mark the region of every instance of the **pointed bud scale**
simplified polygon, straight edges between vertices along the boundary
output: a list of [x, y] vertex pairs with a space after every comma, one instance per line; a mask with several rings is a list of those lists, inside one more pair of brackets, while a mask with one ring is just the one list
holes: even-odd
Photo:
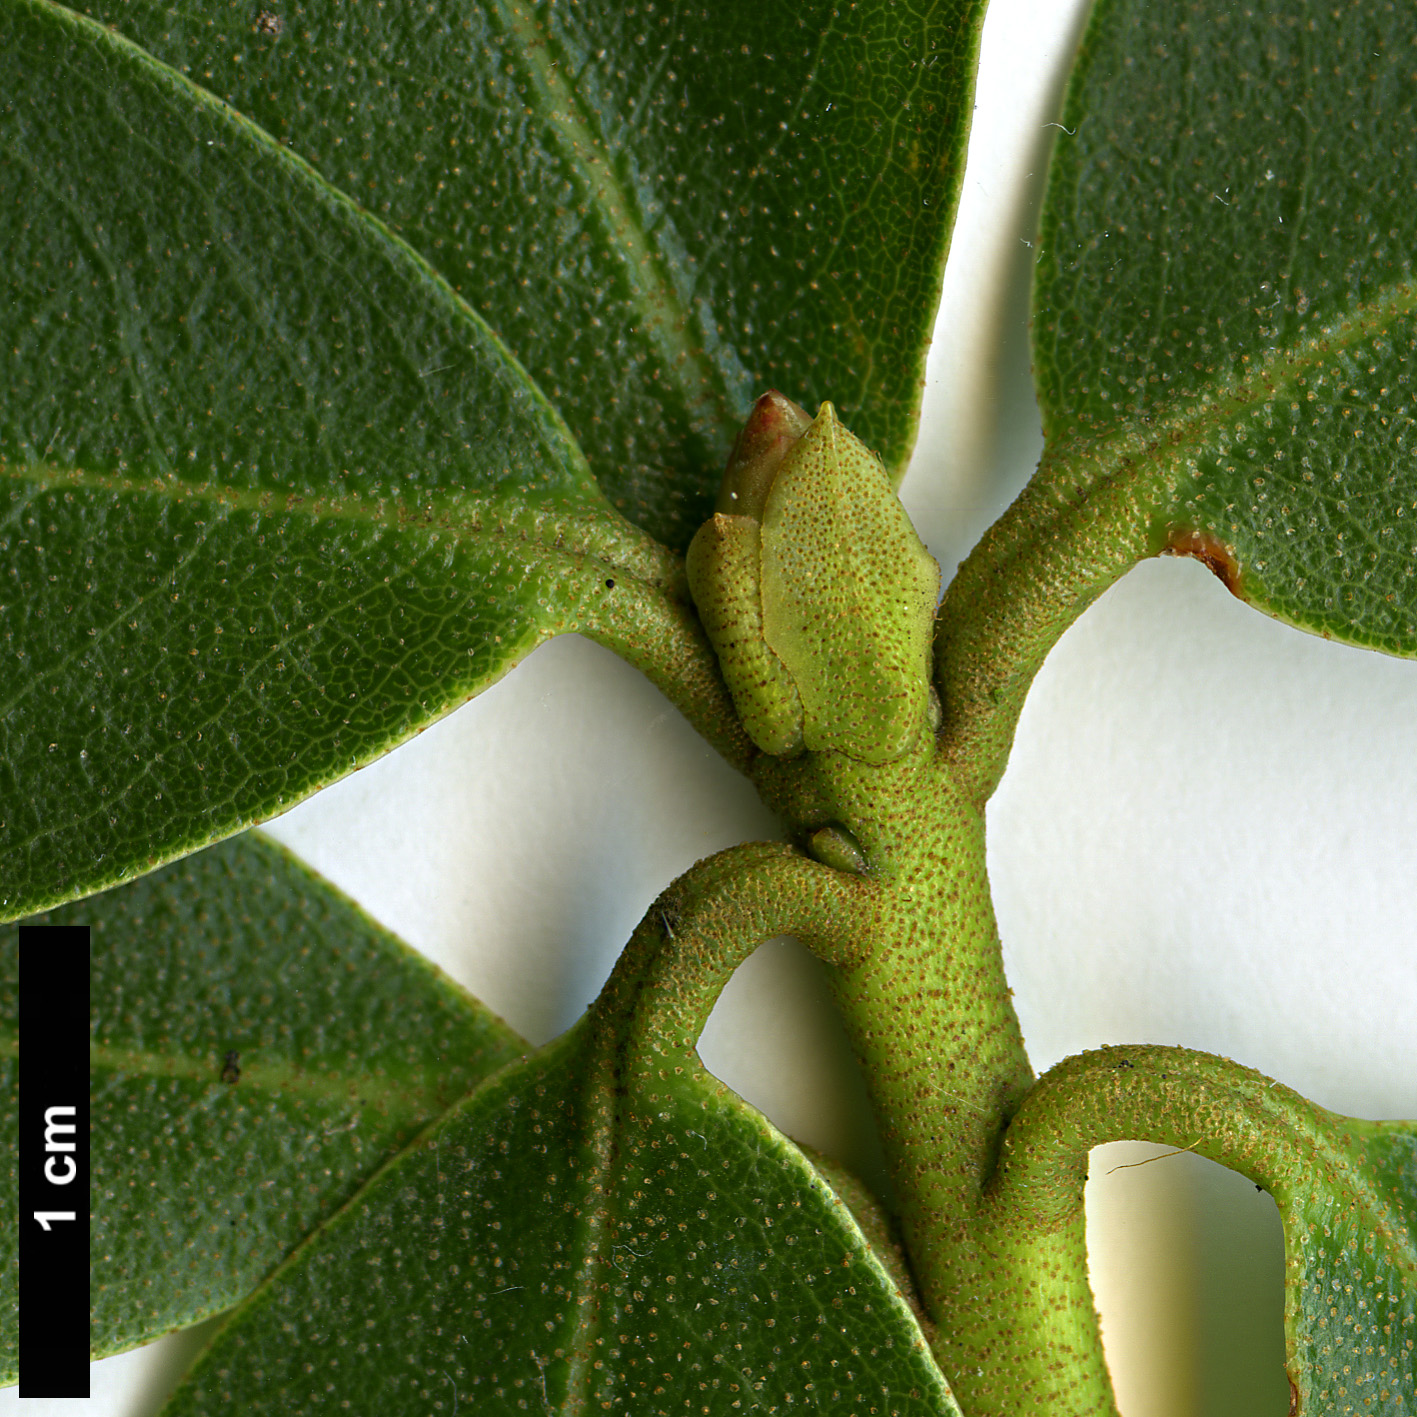
[[715, 511], [729, 515], [748, 516], [760, 522], [770, 486], [779, 466], [791, 447], [811, 427], [812, 419], [800, 406], [776, 391], [769, 391], [758, 400], [739, 435], [726, 467]]
[[931, 637], [940, 569], [920, 543], [878, 459], [838, 422], [830, 403], [807, 425], [804, 411], [778, 394], [759, 400], [729, 462], [720, 502], [742, 510], [718, 514], [696, 534], [687, 559], [690, 587], [744, 726], [762, 751], [782, 755], [831, 749], [877, 765], [897, 758], [931, 730]]

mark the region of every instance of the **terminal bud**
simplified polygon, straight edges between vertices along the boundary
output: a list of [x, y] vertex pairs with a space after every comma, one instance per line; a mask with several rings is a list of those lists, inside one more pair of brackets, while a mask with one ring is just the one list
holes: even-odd
[[939, 567], [920, 542], [878, 458], [840, 424], [830, 403], [823, 404], [815, 420], [779, 393], [760, 398], [730, 457], [716, 514], [695, 536], [686, 560], [690, 587], [744, 726], [760, 750], [786, 757], [805, 751], [838, 751], [872, 764], [888, 763], [908, 750], [931, 725], [931, 634], [940, 580]]

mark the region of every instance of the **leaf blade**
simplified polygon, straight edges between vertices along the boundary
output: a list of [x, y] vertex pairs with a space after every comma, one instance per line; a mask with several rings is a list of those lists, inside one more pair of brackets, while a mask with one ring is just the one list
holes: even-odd
[[940, 693], [947, 706], [946, 747], [982, 801], [997, 782], [1029, 683], [1057, 638], [1092, 601], [1145, 556], [1194, 555], [1247, 602], [1307, 631], [1409, 657], [1417, 655], [1417, 497], [1407, 373], [1417, 337], [1411, 252], [1417, 245], [1417, 220], [1401, 195], [1416, 177], [1417, 123], [1404, 75], [1413, 17], [1399, 5], [1235, 11], [1210, 0], [1104, 0], [1095, 8], [1068, 87], [1043, 210], [1032, 323], [1036, 385], [1045, 428], [1044, 460], [1027, 488], [966, 561], [942, 604], [937, 639]]
[[1364, 1411], [1397, 1417], [1417, 1403], [1417, 1122], [1368, 1122], [1324, 1114], [1338, 1142], [1306, 1186], [1294, 1186], [1280, 1202], [1286, 1241], [1286, 1329], [1293, 1382], [1300, 1411]]
[[[5, 12], [4, 220], [11, 259], [0, 370], [0, 465], [7, 501], [0, 518], [6, 577], [0, 619], [8, 666], [0, 696], [0, 848], [5, 864], [0, 913], [9, 918], [118, 881], [265, 817], [388, 748], [499, 676], [545, 637], [583, 622], [619, 574], [670, 614], [673, 559], [609, 510], [563, 424], [491, 332], [418, 257], [246, 121], [114, 35], [48, 4], [21, 0]], [[53, 221], [34, 220], [35, 191], [58, 193]]]
[[[380, 1391], [393, 1411], [411, 1410], [445, 1393], [488, 1413], [518, 1411], [525, 1402], [573, 1412], [608, 1404], [646, 1412], [681, 1411], [685, 1400], [753, 1403], [873, 1400], [895, 1414], [958, 1413], [917, 1326], [846, 1210], [800, 1154], [747, 1106], [700, 1073], [657, 1092], [664, 1115], [616, 1121], [584, 1027], [580, 1027], [482, 1088], [380, 1175], [230, 1321], [163, 1410], [172, 1417], [215, 1411], [225, 1392], [237, 1395], [244, 1411], [313, 1412], [328, 1394]], [[679, 1361], [676, 1355], [706, 1338], [715, 1344], [712, 1361]], [[361, 1343], [340, 1344], [340, 1330], [364, 1336]]]
[[661, 540], [682, 549], [709, 511], [723, 461], [756, 395], [775, 385], [812, 406], [828, 398], [899, 478], [914, 439], [923, 365], [963, 163], [981, 5], [975, 0], [848, 10], [817, 0], [786, 15], [742, 3], [658, 16], [604, 3], [569, 8], [490, 0], [442, 7], [436, 17], [394, 6], [352, 22], [338, 6], [308, 6], [276, 34], [255, 25], [241, 4], [178, 15], [157, 4], [93, 4], [92, 12], [247, 112], [391, 223], [499, 330], [568, 419], [614, 505]]
[[[1417, 654], [1417, 533], [1402, 524], [1417, 497], [1410, 445], [1406, 364], [1417, 336], [1412, 252], [1417, 226], [1400, 194], [1415, 177], [1411, 140], [1417, 129], [1403, 66], [1413, 33], [1411, 14], [1391, 4], [1338, 11], [1315, 6], [1245, 17], [1189, 0], [1148, 12], [1126, 0], [1097, 9], [1070, 90], [1063, 120], [1075, 135], [1061, 140], [1051, 170], [1035, 299], [1039, 396], [1053, 459], [1096, 456], [1099, 443], [1138, 439], [1179, 448], [1151, 490], [1169, 538], [1192, 529], [1220, 539], [1237, 564], [1226, 582], [1246, 599], [1304, 628], [1402, 655]], [[1355, 541], [1373, 552], [1367, 573], [1351, 573]]]
[[[248, 834], [103, 896], [61, 908], [28, 924], [88, 924], [92, 929], [93, 1255], [91, 1331], [94, 1357], [117, 1352], [232, 1307], [306, 1235], [434, 1118], [528, 1046], [487, 1010], [278, 845]], [[0, 942], [0, 974], [7, 982], [0, 1042], [14, 1044], [17, 932], [10, 928]]]

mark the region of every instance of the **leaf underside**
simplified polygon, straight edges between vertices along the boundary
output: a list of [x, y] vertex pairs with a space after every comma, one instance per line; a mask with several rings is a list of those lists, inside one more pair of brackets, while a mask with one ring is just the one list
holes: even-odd
[[[91, 926], [92, 1234], [91, 1343], [94, 1356], [120, 1351], [230, 1307], [251, 1291], [301, 1240], [431, 1121], [528, 1046], [482, 1006], [277, 845], [247, 834], [96, 898], [65, 907], [25, 923]], [[0, 937], [0, 977], [6, 981], [0, 1048], [14, 1067], [17, 934], [12, 926]], [[14, 1380], [14, 1325], [7, 1323], [5, 1375]]]
[[[3, 1175], [7, 1195], [18, 1210], [18, 1150], [19, 1118], [18, 1095], [18, 1006], [17, 973], [12, 959], [0, 958], [0, 1138], [5, 1139], [0, 1151], [0, 1171]], [[0, 1385], [17, 1381], [18, 1351], [19, 1254], [18, 1225], [6, 1225], [0, 1233]]]
[[624, 1104], [596, 1073], [589, 1029], [581, 1027], [483, 1086], [365, 1188], [234, 1315], [164, 1409], [167, 1417], [233, 1410], [296, 1417], [378, 1392], [381, 1411], [399, 1415], [461, 1407], [480, 1413], [621, 1411], [639, 1414], [803, 1408], [842, 1414], [959, 1414], [912, 1315], [843, 1205], [797, 1149], [739, 1099], [701, 1072], [682, 1074]]
[[485, 326], [413, 254], [244, 120], [116, 37], [47, 4], [17, 0], [0, 15], [0, 246], [7, 252], [0, 385], [0, 916], [12, 917], [124, 878], [271, 814], [389, 747], [503, 673], [604, 585], [606, 565], [655, 578], [660, 555], [606, 506], [566, 429]]
[[849, 425], [900, 475], [914, 441], [923, 371], [964, 154], [980, 0], [853, 6], [810, 0], [785, 10], [737, 1], [655, 10], [596, 0], [569, 6], [522, 0], [449, 0], [436, 6], [307, 4], [294, 11], [231, 0], [209, 6], [109, 0], [81, 7], [247, 114], [409, 241], [502, 336], [570, 425], [613, 505], [660, 540], [682, 550], [709, 511], [727, 453], [756, 396], [774, 385], [806, 405], [832, 399]]
[[1314, 1414], [1369, 1414], [1373, 1417], [1408, 1417], [1417, 1410], [1417, 1122], [1366, 1122], [1330, 1117], [1331, 1130], [1347, 1143], [1320, 1150], [1311, 1177], [1280, 1203], [1286, 1238], [1286, 1314], [1291, 1376], [1298, 1393], [1298, 1412]]
[[1394, 654], [1417, 655], [1417, 298], [1412, 261], [1417, 242], [1417, 94], [1410, 79], [1417, 22], [1407, 3], [1301, 3], [1240, 8], [1210, 0], [1101, 0], [1090, 23], [1068, 93], [1050, 173], [1035, 291], [1035, 362], [1047, 444], [1041, 482], [1056, 504], [1081, 506], [1104, 484], [1126, 487], [1146, 526], [1139, 554], [1168, 550], [1201, 557], [1244, 599], [1302, 628]]
[[[505, 4], [284, 11], [97, 6], [99, 25], [43, 0], [14, 0], [0, 19], [0, 244], [8, 254], [0, 328], [0, 919], [113, 885], [276, 813], [390, 748], [492, 682], [546, 638], [648, 595], [676, 597], [677, 558], [615, 513], [591, 470], [626, 512], [674, 545], [688, 541], [743, 413], [765, 383], [838, 401], [899, 474], [914, 437], [925, 349], [960, 175], [980, 3], [774, 16], [753, 5], [637, 24], [619, 10]], [[228, 96], [279, 136], [279, 143], [212, 94]]]

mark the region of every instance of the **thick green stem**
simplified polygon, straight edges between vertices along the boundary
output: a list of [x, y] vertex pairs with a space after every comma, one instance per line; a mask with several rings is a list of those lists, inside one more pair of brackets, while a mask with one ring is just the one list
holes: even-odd
[[960, 1226], [995, 1167], [1000, 1135], [1033, 1079], [1004, 975], [985, 871], [982, 819], [952, 792], [948, 778], [927, 769], [919, 774], [917, 791], [895, 800], [896, 810], [876, 813], [869, 829], [843, 804], [881, 887], [875, 934], [859, 961], [834, 971], [834, 988], [879, 1107], [883, 1135], [901, 1191], [905, 1225], [927, 1295], [947, 1293], [950, 1256], [961, 1241]]
[[[1002, 1135], [1033, 1081], [1004, 973], [986, 874], [982, 813], [960, 794], [948, 769], [926, 747], [894, 763], [874, 768], [839, 755], [815, 754], [794, 764], [760, 765], [763, 791], [808, 840], [825, 826], [845, 827], [860, 845], [868, 877], [879, 891], [872, 927], [855, 958], [833, 969], [834, 990], [868, 1082], [896, 1187], [904, 1233], [925, 1303], [938, 1328], [936, 1357], [968, 1413], [1020, 1412], [1037, 1395], [1052, 1400], [1059, 1387], [1017, 1361], [1038, 1336], [1017, 1322], [1026, 1306], [1015, 1291], [996, 1287], [985, 1248], [984, 1194], [997, 1166]], [[1101, 1368], [1091, 1297], [1083, 1308], [1078, 1345], [1094, 1368]]]

